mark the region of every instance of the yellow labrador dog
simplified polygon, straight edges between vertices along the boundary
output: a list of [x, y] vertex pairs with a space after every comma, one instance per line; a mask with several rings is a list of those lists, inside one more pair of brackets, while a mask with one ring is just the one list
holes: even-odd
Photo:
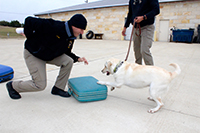
[[170, 84], [171, 80], [175, 78], [176, 76], [180, 74], [181, 70], [179, 66], [176, 64], [169, 64], [175, 68], [175, 72], [169, 72], [164, 69], [154, 66], [148, 66], [136, 64], [132, 64], [125, 61], [121, 61], [117, 59], [112, 58], [105, 63], [105, 67], [103, 68], [102, 73], [107, 73], [107, 75], [111, 74], [115, 77], [115, 82], [100, 81], [96, 82], [99, 84], [111, 86], [113, 91], [114, 87], [120, 88], [123, 84], [124, 85], [134, 88], [137, 88], [150, 87], [149, 91], [151, 96], [147, 99], [157, 102], [157, 107], [153, 108], [148, 111], [150, 113], [154, 113], [158, 111], [163, 105], [161, 98], [161, 96], [167, 92], [169, 84]]

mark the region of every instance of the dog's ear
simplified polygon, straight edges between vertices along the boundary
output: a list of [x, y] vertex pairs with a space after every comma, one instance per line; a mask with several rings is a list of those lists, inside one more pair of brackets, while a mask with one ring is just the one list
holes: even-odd
[[112, 65], [111, 61], [107, 61], [107, 68], [110, 68]]

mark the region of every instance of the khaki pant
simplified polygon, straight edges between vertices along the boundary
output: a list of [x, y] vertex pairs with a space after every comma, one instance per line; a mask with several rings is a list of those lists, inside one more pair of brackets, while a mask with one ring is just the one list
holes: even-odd
[[46, 68], [46, 63], [51, 64], [53, 64], [57, 66], [60, 66], [60, 71], [55, 83], [55, 86], [63, 90], [65, 89], [73, 64], [73, 59], [65, 54], [62, 55], [56, 58], [51, 61], [44, 61], [37, 58], [31, 54], [25, 48], [24, 53], [24, 58], [27, 66], [29, 70], [30, 75], [32, 76], [32, 80], [24, 81], [13, 81], [12, 85], [15, 90], [20, 93], [21, 92], [29, 92], [40, 91], [45, 89], [47, 83]]
[[153, 58], [151, 54], [150, 49], [152, 45], [154, 33], [154, 30], [155, 28], [153, 24], [152, 25], [148, 25], [143, 27], [141, 27], [141, 35], [139, 36], [138, 37], [135, 33], [139, 34], [139, 30], [134, 29], [133, 40], [134, 38], [134, 44], [135, 60], [136, 58], [135, 62], [139, 64], [142, 64], [142, 57], [146, 65], [154, 65], [153, 60]]

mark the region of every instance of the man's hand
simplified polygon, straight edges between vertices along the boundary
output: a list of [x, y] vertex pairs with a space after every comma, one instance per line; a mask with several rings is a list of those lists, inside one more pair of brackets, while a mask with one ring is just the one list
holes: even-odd
[[144, 20], [144, 17], [143, 16], [139, 16], [137, 17], [133, 20], [137, 23], [139, 23]]
[[88, 65], [89, 64], [85, 57], [81, 57], [83, 58], [78, 58], [78, 62], [84, 62], [85, 65]]
[[123, 36], [126, 36], [126, 33], [125, 35], [126, 31], [126, 27], [124, 27], [122, 33]]
[[23, 36], [26, 37], [24, 33], [19, 33]]

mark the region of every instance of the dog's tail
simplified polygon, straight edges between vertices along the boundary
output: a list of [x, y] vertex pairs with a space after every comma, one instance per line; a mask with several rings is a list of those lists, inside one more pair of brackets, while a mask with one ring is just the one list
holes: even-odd
[[174, 78], [181, 73], [181, 70], [178, 64], [173, 63], [169, 65], [172, 66], [176, 69], [175, 70], [174, 72], [170, 72], [172, 79]]

